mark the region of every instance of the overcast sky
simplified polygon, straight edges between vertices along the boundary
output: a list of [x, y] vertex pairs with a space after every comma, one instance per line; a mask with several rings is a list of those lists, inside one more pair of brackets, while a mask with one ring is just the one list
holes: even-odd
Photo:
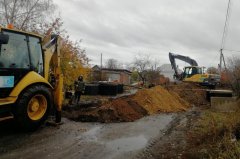
[[[219, 52], [227, 7], [228, 0], [53, 0], [57, 4], [64, 22], [64, 26], [68, 32], [72, 40], [83, 40], [82, 47], [86, 49], [88, 57], [92, 60], [91, 64], [100, 64], [100, 54], [103, 53], [103, 64], [108, 58], [113, 58], [124, 64], [128, 64], [132, 62], [135, 56], [139, 53], [148, 54], [154, 59], [159, 61], [159, 65], [169, 63], [168, 53], [171, 52], [188, 56], [195, 59], [199, 64], [207, 67], [212, 66], [216, 67], [219, 62]], [[229, 28], [225, 46], [226, 49], [235, 50], [240, 50], [240, 22], [239, 18], [240, 14], [240, 2], [237, 0], [232, 0]], [[223, 52], [226, 57], [240, 54], [239, 52]]]

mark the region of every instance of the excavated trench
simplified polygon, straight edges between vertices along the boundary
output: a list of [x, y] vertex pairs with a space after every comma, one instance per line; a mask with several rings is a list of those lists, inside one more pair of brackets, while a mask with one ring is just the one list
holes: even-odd
[[165, 88], [158, 86], [148, 89], [142, 89], [138, 90], [136, 94], [132, 95], [123, 96], [115, 99], [110, 99], [102, 103], [102, 104], [98, 102], [78, 105], [70, 106], [66, 106], [64, 109], [63, 116], [75, 121], [92, 122], [102, 122], [106, 123], [111, 122], [131, 122], [141, 118], [148, 115], [164, 112], [168, 113], [185, 111], [194, 105], [197, 106], [207, 103], [205, 96], [205, 91], [199, 87], [192, 84], [181, 83], [183, 84], [172, 85]]

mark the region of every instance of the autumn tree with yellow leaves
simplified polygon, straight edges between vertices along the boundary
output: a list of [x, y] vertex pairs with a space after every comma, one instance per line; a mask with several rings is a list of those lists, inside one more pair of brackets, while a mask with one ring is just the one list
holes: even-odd
[[[80, 43], [81, 45], [81, 40], [79, 41], [75, 41], [75, 42], [70, 39], [66, 31], [61, 29], [63, 24], [62, 20], [60, 18], [56, 18], [53, 22], [43, 26], [41, 30], [44, 31], [44, 35], [53, 34], [60, 34], [60, 35], [62, 39], [62, 46], [60, 51], [61, 55], [61, 67], [64, 78], [64, 85], [66, 90], [72, 86], [73, 86], [75, 80], [81, 75], [82, 75], [84, 79], [88, 79], [87, 78], [90, 72], [89, 59], [86, 55], [86, 50], [81, 48]], [[48, 30], [45, 29], [48, 28]]]
[[80, 75], [82, 75], [84, 79], [86, 79], [90, 72], [90, 68], [88, 63], [89, 61], [89, 59], [87, 58], [85, 50], [80, 48], [80, 42], [72, 42], [69, 38], [65, 38], [64, 40], [63, 38], [63, 43], [61, 51], [62, 60], [61, 65], [64, 77], [64, 84], [67, 86], [71, 86], [78, 77]]

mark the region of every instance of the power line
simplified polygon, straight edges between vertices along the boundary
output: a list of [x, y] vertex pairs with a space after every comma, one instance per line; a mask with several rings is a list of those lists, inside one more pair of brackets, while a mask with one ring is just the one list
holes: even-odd
[[231, 0], [229, 0], [228, 3], [227, 11], [226, 16], [224, 27], [222, 38], [221, 47], [219, 48], [223, 49], [224, 47], [225, 42], [228, 31], [229, 21], [230, 14], [231, 8]]
[[233, 50], [227, 49], [223, 49], [223, 51], [227, 51], [234, 52], [240, 52], [239, 50]]
[[227, 11], [226, 16], [224, 27], [222, 38], [222, 40], [220, 50], [220, 59], [219, 70], [221, 74], [222, 68], [222, 61], [226, 70], [226, 66], [225, 59], [223, 53], [224, 46], [228, 31], [229, 21], [230, 14], [231, 8], [231, 0], [229, 0], [228, 3]]

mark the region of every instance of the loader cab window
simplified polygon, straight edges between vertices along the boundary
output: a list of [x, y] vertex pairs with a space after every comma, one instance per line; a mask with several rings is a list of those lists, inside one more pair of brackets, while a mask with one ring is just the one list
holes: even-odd
[[27, 39], [26, 35], [15, 33], [13, 32], [3, 31], [3, 34], [5, 34], [9, 35], [9, 40], [7, 44], [0, 44], [1, 45], [0, 56], [0, 68], [23, 68], [28, 69], [30, 66], [30, 62], [28, 52]]
[[40, 74], [43, 75], [43, 62], [42, 51], [40, 42], [40, 38], [35, 37], [31, 37], [30, 35], [29, 40], [30, 55], [31, 63], [31, 69]]

